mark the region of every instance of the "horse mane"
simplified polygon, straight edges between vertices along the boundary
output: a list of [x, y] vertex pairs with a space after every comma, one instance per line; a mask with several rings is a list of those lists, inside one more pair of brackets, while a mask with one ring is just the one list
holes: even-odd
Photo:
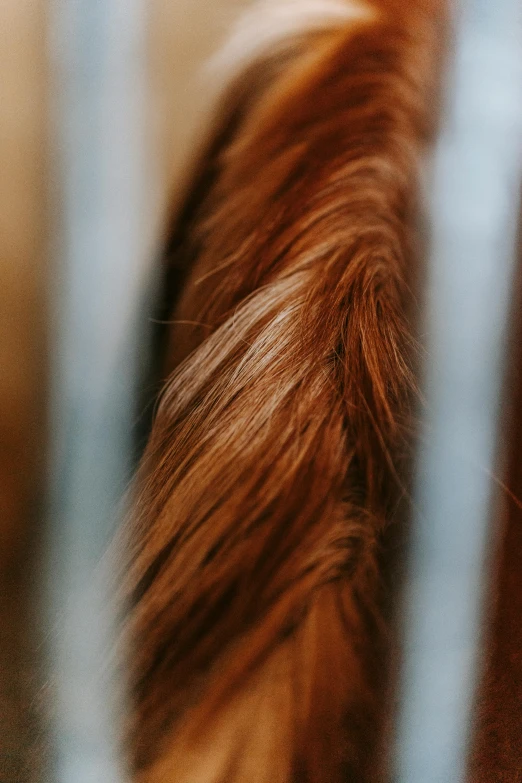
[[[264, 1], [240, 24], [220, 62], [229, 76], [211, 136], [194, 175], [167, 245], [171, 279], [166, 302], [170, 312], [165, 364], [167, 377], [139, 473], [125, 565], [128, 607], [125, 624], [133, 643], [130, 672], [135, 702], [130, 732], [138, 780], [174, 782], [377, 781], [383, 766], [390, 652], [389, 583], [386, 574], [390, 531], [404, 523], [418, 395], [416, 384], [416, 295], [421, 244], [417, 232], [422, 164], [435, 126], [444, 9], [434, 0], [377, 0], [364, 4], [349, 0], [288, 0], [280, 4]], [[257, 28], [265, 31], [249, 58], [242, 56]]]

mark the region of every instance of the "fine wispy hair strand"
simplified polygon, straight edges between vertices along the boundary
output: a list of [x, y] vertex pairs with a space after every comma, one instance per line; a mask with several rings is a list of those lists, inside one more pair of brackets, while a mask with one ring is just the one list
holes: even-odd
[[444, 24], [440, 2], [384, 0], [363, 6], [347, 1], [356, 11], [304, 30], [290, 30], [287, 47], [265, 48], [233, 74], [213, 136], [201, 160], [171, 236], [168, 253], [175, 283], [184, 282], [178, 302], [171, 289], [165, 367], [168, 374], [140, 471], [126, 563], [129, 608], [125, 624], [134, 644], [130, 673], [136, 704], [129, 731], [140, 780], [174, 782], [376, 781], [381, 770], [389, 634], [385, 622], [387, 599], [381, 552], [408, 488], [414, 414], [417, 403], [414, 324], [418, 245], [419, 175], [434, 126], [438, 60]]

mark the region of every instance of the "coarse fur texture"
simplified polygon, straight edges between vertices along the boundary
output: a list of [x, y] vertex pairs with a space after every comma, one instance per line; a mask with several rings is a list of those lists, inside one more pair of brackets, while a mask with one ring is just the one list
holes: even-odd
[[[414, 320], [417, 239], [415, 233], [420, 167], [432, 134], [445, 15], [442, 1], [376, 0], [364, 6], [353, 2], [296, 0], [281, 5], [306, 9], [314, 24], [285, 24], [283, 37], [272, 32], [234, 74], [222, 101], [223, 110], [170, 239], [169, 256], [174, 284], [185, 283], [178, 303], [169, 287], [171, 313], [166, 364], [169, 372], [142, 465], [127, 564], [130, 605], [126, 627], [135, 644], [130, 670], [137, 705], [130, 730], [138, 780], [148, 783], [256, 783], [378, 781], [382, 773], [388, 651], [386, 578], [381, 556], [391, 524], [401, 516], [401, 502], [407, 493], [416, 395]], [[265, 2], [254, 13], [275, 10], [277, 4]]]

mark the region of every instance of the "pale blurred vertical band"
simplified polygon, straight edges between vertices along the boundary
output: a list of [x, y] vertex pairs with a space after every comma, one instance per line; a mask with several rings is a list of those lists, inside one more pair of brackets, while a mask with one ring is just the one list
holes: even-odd
[[397, 736], [395, 780], [405, 783], [460, 783], [465, 777], [474, 692], [480, 667], [480, 640], [481, 609], [488, 582], [487, 563], [491, 544], [490, 517], [494, 500], [491, 477], [496, 467], [499, 414], [518, 223], [522, 141], [522, 7], [519, 0], [462, 0], [456, 17], [455, 46], [448, 75], [446, 113], [436, 153], [430, 191], [432, 236], [427, 318], [429, 354], [425, 377], [428, 404], [419, 457], [410, 572], [406, 593], [406, 634], [401, 711]]
[[144, 348], [143, 300], [146, 268], [145, 255], [150, 237], [150, 165], [146, 153], [146, 4], [140, 0], [54, 0], [50, 22], [50, 45], [53, 64], [53, 163], [58, 174], [56, 256], [52, 269], [51, 292], [53, 311], [51, 385], [51, 514], [48, 563], [51, 580], [51, 684], [55, 692], [53, 780], [59, 783], [119, 783], [126, 777], [118, 745], [119, 729], [111, 673], [108, 666], [113, 620], [105, 585], [107, 574], [99, 562], [122, 513], [120, 500], [128, 480], [133, 446], [132, 433], [136, 415], [136, 379]]

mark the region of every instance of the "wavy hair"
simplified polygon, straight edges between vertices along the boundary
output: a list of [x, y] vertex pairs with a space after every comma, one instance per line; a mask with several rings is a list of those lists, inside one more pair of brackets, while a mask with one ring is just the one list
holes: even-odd
[[377, 781], [383, 765], [390, 661], [390, 585], [386, 565], [393, 556], [394, 531], [404, 525], [416, 407], [416, 295], [421, 249], [418, 232], [421, 169], [434, 126], [444, 13], [441, 1], [264, 0], [245, 16], [218, 62], [228, 74], [211, 137], [197, 167], [169, 239], [168, 331], [165, 364], [168, 374], [141, 467], [126, 568], [130, 604], [127, 621], [134, 648], [130, 672], [136, 701], [131, 730], [139, 781], [172, 783]]

